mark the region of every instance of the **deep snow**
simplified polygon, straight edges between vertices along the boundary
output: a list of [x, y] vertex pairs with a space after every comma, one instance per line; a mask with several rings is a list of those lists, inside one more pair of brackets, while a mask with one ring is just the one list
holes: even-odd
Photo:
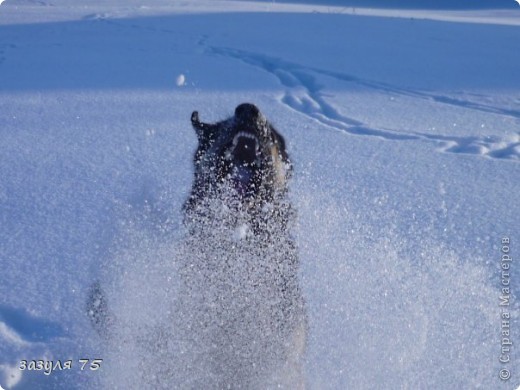
[[[148, 335], [152, 326], [165, 326], [175, 313], [168, 312], [176, 298], [176, 258], [181, 248], [181, 206], [191, 186], [191, 162], [196, 140], [188, 119], [195, 108], [207, 122], [226, 118], [241, 101], [255, 102], [285, 137], [296, 168], [290, 195], [300, 214], [296, 234], [302, 266], [301, 279], [309, 307], [310, 327], [306, 376], [311, 389], [434, 388], [516, 388], [520, 384], [519, 353], [514, 345], [509, 364], [500, 364], [501, 310], [511, 312], [512, 339], [518, 343], [518, 304], [514, 295], [509, 308], [499, 307], [501, 239], [509, 236], [515, 262], [519, 237], [520, 144], [519, 11], [396, 11], [293, 4], [212, 1], [90, 2], [82, 6], [72, 1], [37, 2], [7, 0], [0, 8], [0, 385], [6, 388], [143, 388], [159, 382], [169, 361], [156, 356], [175, 356], [179, 342]], [[93, 331], [84, 310], [88, 289], [98, 279], [107, 287], [114, 310], [126, 326], [108, 343]], [[21, 359], [74, 360], [73, 369], [48, 375], [18, 369]], [[105, 359], [100, 371], [81, 371], [77, 362], [80, 358]], [[511, 279], [513, 291], [520, 289], [518, 262], [512, 263]], [[509, 382], [498, 379], [501, 368], [512, 370]]]

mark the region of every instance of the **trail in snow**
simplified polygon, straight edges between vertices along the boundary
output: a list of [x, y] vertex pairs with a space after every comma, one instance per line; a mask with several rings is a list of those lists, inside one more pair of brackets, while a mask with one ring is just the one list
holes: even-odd
[[259, 68], [275, 76], [287, 90], [280, 101], [288, 107], [329, 127], [353, 135], [380, 137], [388, 140], [403, 141], [407, 140], [433, 142], [439, 146], [441, 152], [470, 154], [493, 158], [520, 161], [520, 132], [515, 136], [506, 138], [498, 136], [487, 136], [483, 137], [473, 136], [468, 137], [440, 135], [418, 132], [408, 132], [374, 128], [360, 121], [341, 114], [326, 98], [326, 91], [322, 88], [316, 75], [332, 77], [338, 80], [356, 84], [375, 90], [432, 101], [442, 104], [490, 113], [520, 119], [520, 111], [507, 109], [490, 105], [481, 104], [455, 98], [415, 91], [361, 79], [354, 76], [315, 68], [289, 62], [282, 59], [270, 57], [266, 55], [235, 49], [210, 46], [205, 44], [205, 40], [201, 40], [199, 44], [205, 46], [206, 51], [210, 54], [220, 55], [240, 61]]
[[[397, 86], [360, 78], [354, 75], [304, 65], [260, 53], [228, 47], [215, 46], [208, 43], [209, 36], [205, 33], [196, 43], [206, 54], [226, 57], [253, 66], [275, 77], [285, 89], [284, 95], [279, 99], [282, 104], [295, 111], [313, 119], [328, 127], [351, 135], [376, 137], [394, 141], [419, 141], [434, 144], [439, 152], [475, 155], [495, 159], [503, 159], [513, 161], [520, 161], [520, 132], [506, 136], [493, 135], [469, 136], [446, 135], [419, 131], [409, 131], [375, 127], [340, 112], [339, 108], [327, 99], [328, 90], [321, 84], [320, 78], [326, 77], [338, 81], [365, 88], [370, 92], [377, 92], [395, 96], [402, 96], [450, 107], [497, 115], [514, 120], [520, 120], [520, 110], [449, 96]], [[152, 32], [173, 34], [175, 30], [163, 26], [143, 25], [138, 23], [126, 24], [119, 21], [110, 14], [91, 14], [84, 18], [88, 20], [99, 21], [123, 28], [129, 28]]]

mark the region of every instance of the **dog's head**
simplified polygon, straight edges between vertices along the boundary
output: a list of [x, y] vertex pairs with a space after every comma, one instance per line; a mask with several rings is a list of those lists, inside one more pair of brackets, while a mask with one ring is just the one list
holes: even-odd
[[194, 157], [195, 178], [191, 195], [186, 206], [188, 210], [192, 209], [200, 200], [214, 197], [223, 191], [227, 191], [233, 199], [245, 205], [258, 205], [273, 201], [284, 196], [287, 190], [287, 183], [291, 170], [291, 164], [287, 154], [283, 137], [279, 134], [255, 105], [245, 103], [236, 107], [234, 116], [226, 120], [211, 124], [201, 122], [197, 111], [193, 112], [191, 121], [198, 138], [198, 147]]

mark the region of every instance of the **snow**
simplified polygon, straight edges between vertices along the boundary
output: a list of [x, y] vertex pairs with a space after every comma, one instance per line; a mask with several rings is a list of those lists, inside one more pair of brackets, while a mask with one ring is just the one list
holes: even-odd
[[[467, 10], [362, 8], [330, 4], [230, 1], [93, 1], [83, 4], [69, 0], [42, 1], [6, 0], [0, 7], [0, 384], [7, 389], [135, 388], [161, 384], [170, 388], [181, 382], [167, 383], [183, 345], [177, 338], [156, 336], [151, 329], [164, 328], [172, 318], [180, 322], [177, 260], [183, 253], [181, 207], [190, 190], [195, 136], [188, 119], [194, 109], [208, 122], [229, 117], [239, 102], [255, 102], [285, 137], [295, 170], [290, 196], [299, 214], [295, 232], [301, 263], [301, 281], [308, 306], [310, 324], [306, 362], [307, 385], [310, 389], [435, 388], [515, 388], [520, 384], [519, 355], [514, 343], [511, 364], [500, 364], [501, 316], [501, 239], [511, 238], [512, 263], [511, 338], [518, 344], [518, 267], [520, 167], [520, 79], [517, 75], [520, 56], [520, 8]], [[91, 327], [86, 311], [88, 291], [97, 280], [105, 287], [120, 325], [108, 342]], [[73, 369], [51, 372], [19, 370], [20, 360], [73, 360]], [[101, 370], [80, 370], [79, 359], [104, 359]], [[247, 227], [239, 226], [232, 237], [238, 244], [247, 233]], [[503, 367], [511, 370], [511, 380], [502, 383], [498, 374]]]
[[177, 77], [176, 81], [176, 85], [180, 87], [185, 85], [186, 81], [184, 74], [179, 74]]

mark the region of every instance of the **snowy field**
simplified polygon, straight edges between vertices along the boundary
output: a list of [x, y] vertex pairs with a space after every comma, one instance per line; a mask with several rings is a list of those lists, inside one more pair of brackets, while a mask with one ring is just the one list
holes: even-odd
[[[520, 384], [520, 336], [518, 295], [520, 282], [520, 9], [513, 1], [501, 10], [422, 10], [362, 8], [329, 4], [230, 1], [134, 0], [80, 1], [64, 0], [6, 0], [0, 7], [0, 385], [5, 389], [110, 389], [185, 388], [177, 383], [167, 383], [163, 369], [174, 370], [162, 356], [176, 355], [176, 340], [143, 346], [143, 333], [177, 315], [169, 310], [177, 283], [175, 267], [182, 218], [181, 207], [190, 190], [196, 137], [189, 120], [194, 109], [208, 122], [229, 117], [239, 102], [255, 102], [285, 137], [295, 168], [290, 197], [298, 211], [297, 242], [302, 265], [301, 280], [308, 307], [310, 325], [306, 361], [308, 389], [516, 389]], [[89, 288], [96, 280], [108, 287], [113, 309], [126, 327], [112, 341], [101, 338], [92, 328], [85, 310]], [[22, 360], [64, 362], [71, 359], [72, 369], [49, 372], [19, 369]], [[103, 359], [100, 370], [91, 370], [92, 359]], [[510, 288], [509, 306], [504, 304], [506, 282]], [[514, 343], [510, 352], [501, 350], [509, 339]], [[83, 371], [80, 359], [90, 359]]]

